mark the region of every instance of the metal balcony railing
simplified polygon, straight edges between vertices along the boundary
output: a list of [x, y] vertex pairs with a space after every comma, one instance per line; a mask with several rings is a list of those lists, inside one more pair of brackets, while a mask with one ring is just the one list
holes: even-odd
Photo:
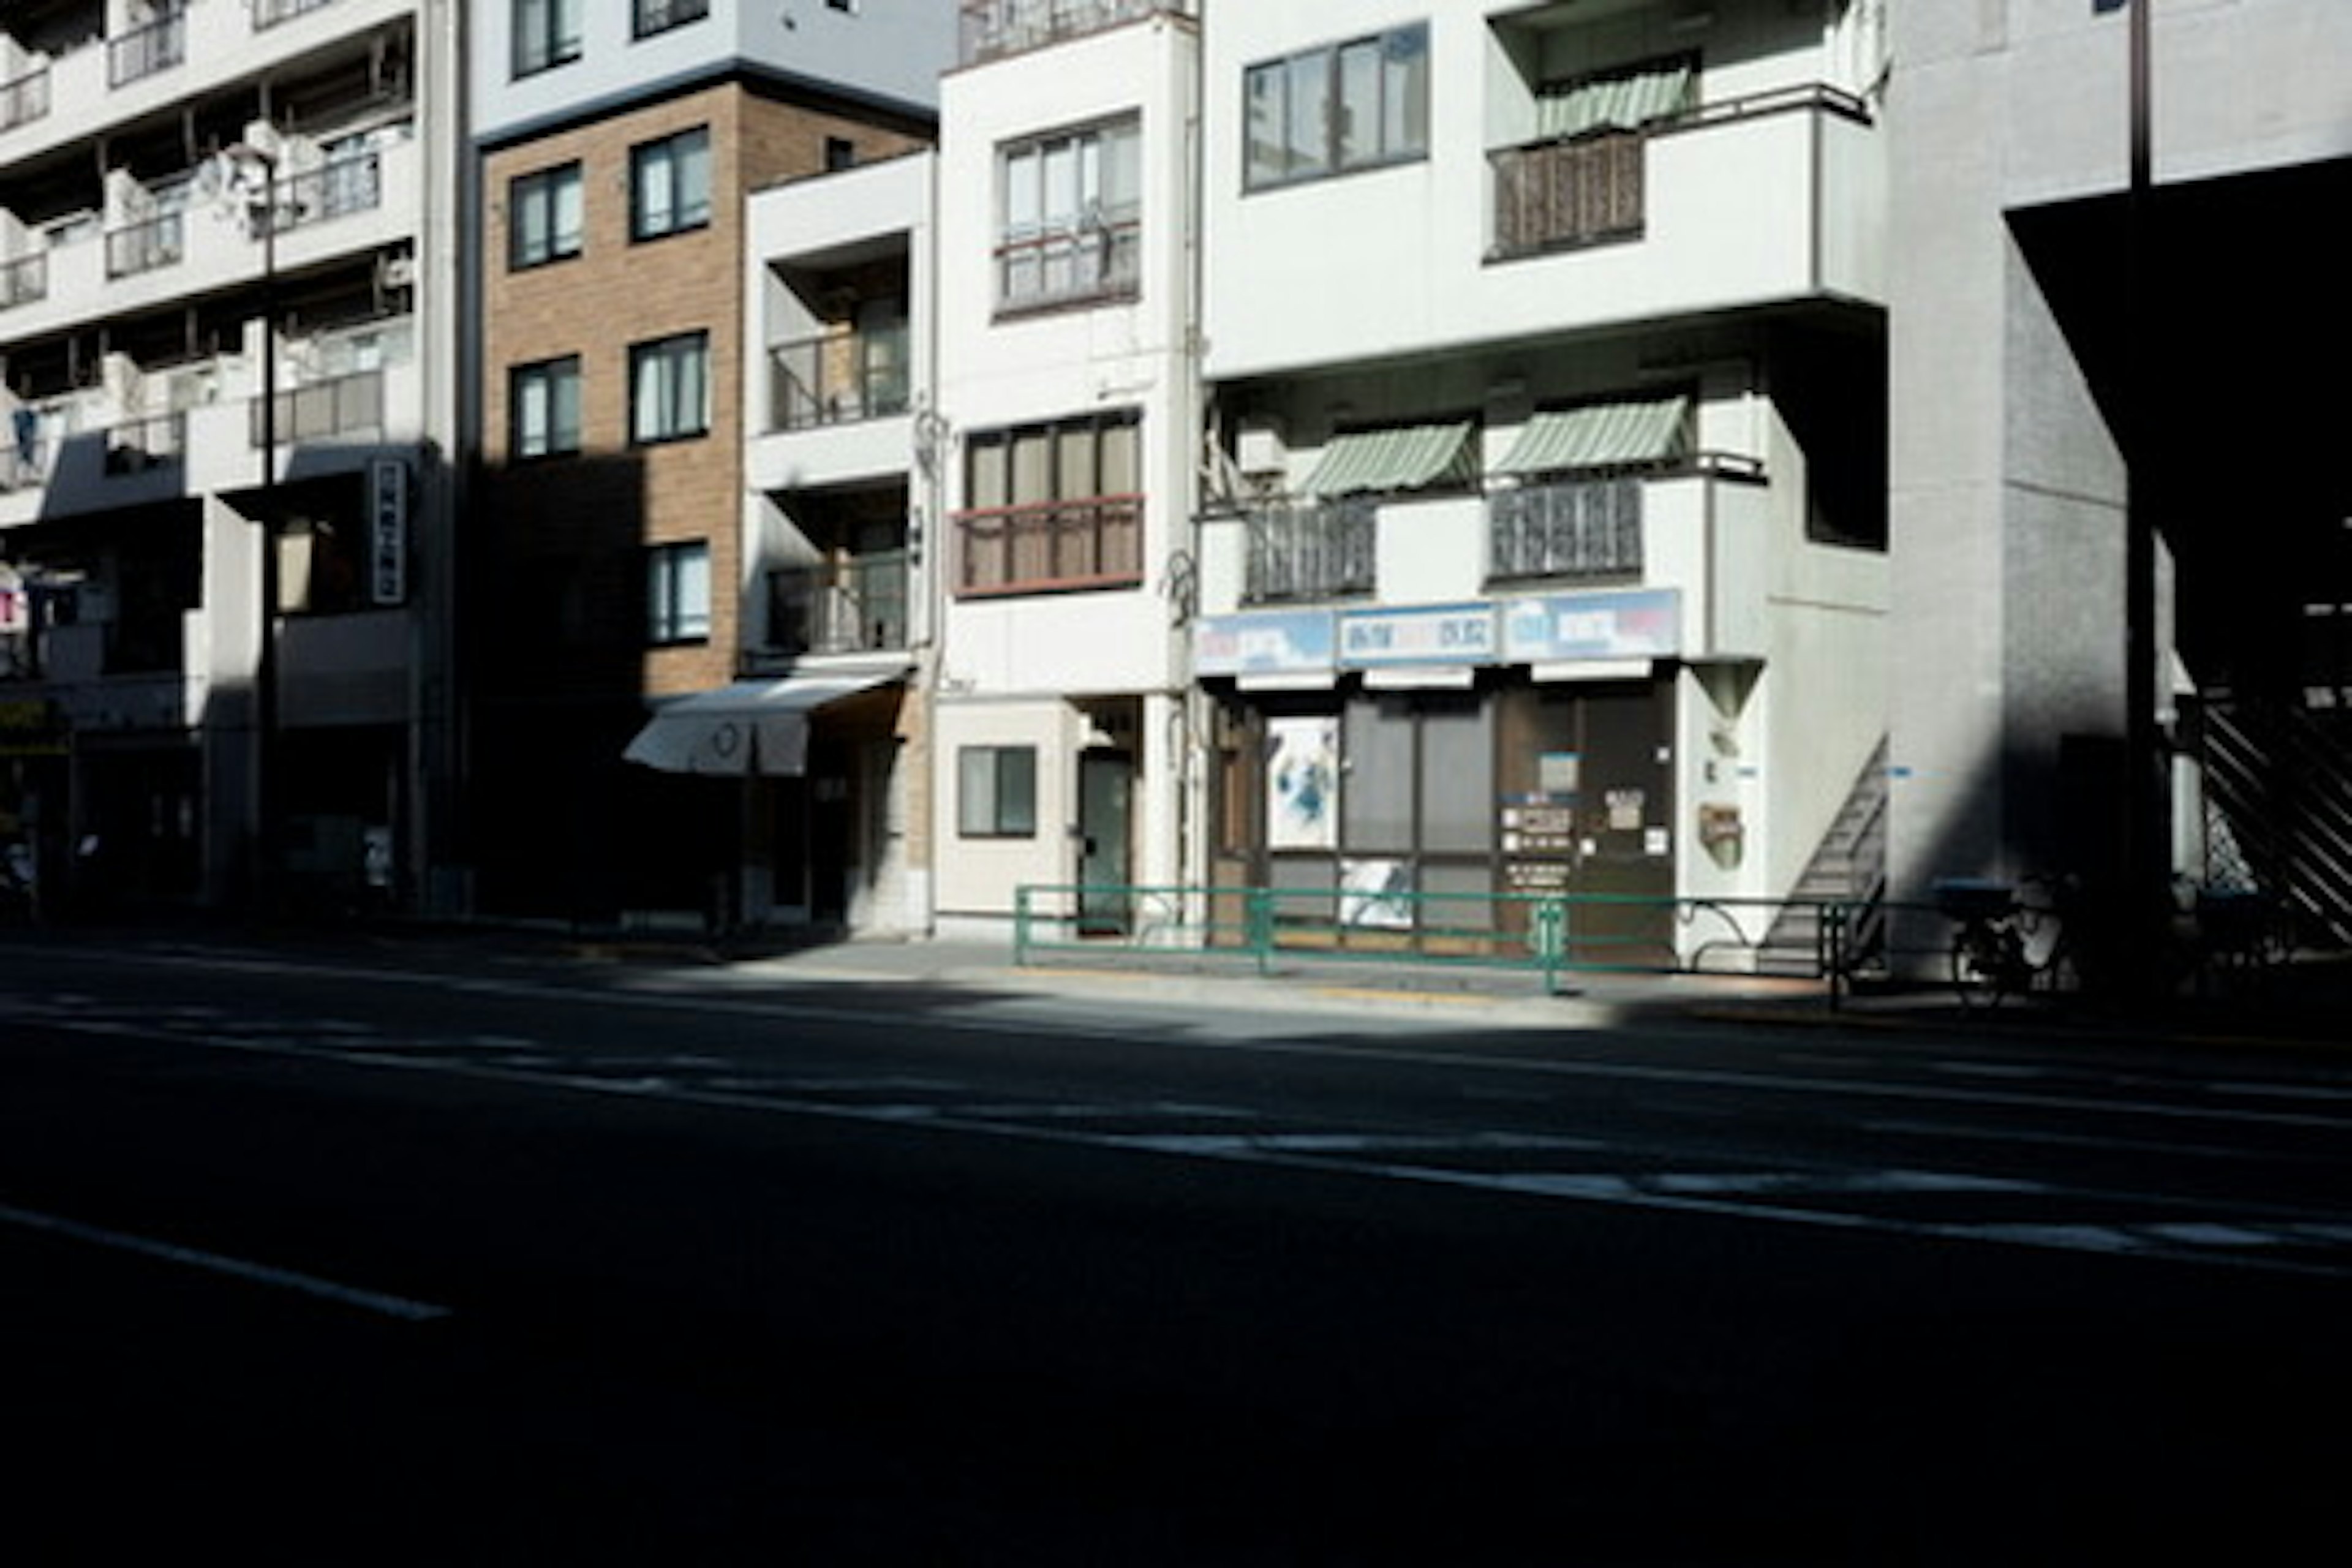
[[182, 411], [121, 422], [104, 430], [104, 472], [110, 476], [138, 474], [182, 458], [186, 449], [186, 416]]
[[184, 6], [176, 7], [109, 41], [109, 85], [119, 88], [184, 62], [186, 40], [186, 25]]
[[[340, 435], [381, 430], [384, 423], [385, 387], [383, 372], [372, 370], [350, 374], [279, 392], [276, 398], [275, 437], [278, 444], [322, 439]], [[249, 440], [257, 448], [264, 441], [265, 409], [262, 398], [250, 399]]]
[[967, 595], [1133, 585], [1142, 578], [1142, 496], [1120, 495], [968, 510], [954, 519], [960, 541], [957, 593]]
[[905, 550], [890, 550], [842, 559], [815, 566], [779, 569], [769, 574], [770, 641], [777, 651], [796, 655], [881, 651], [905, 648], [908, 643], [909, 559]]
[[908, 327], [902, 322], [885, 327], [827, 334], [779, 344], [770, 350], [772, 429], [781, 432], [903, 414], [910, 407]]
[[109, 231], [105, 234], [106, 268], [109, 279], [121, 279], [179, 262], [184, 254], [184, 216], [177, 211], [160, 214]]
[[1197, 10], [1195, 0], [962, 0], [961, 61], [969, 65], [1017, 54], [1088, 34], [1157, 13], [1192, 15]]
[[50, 109], [50, 83], [48, 68], [44, 67], [0, 85], [0, 131], [5, 131], [47, 115]]
[[1643, 565], [1641, 484], [1637, 479], [1624, 478], [1525, 486], [1495, 492], [1488, 499], [1490, 534], [1489, 571], [1491, 576], [1639, 576]]
[[1621, 131], [1573, 141], [1505, 149], [1491, 154], [1495, 178], [1495, 252], [1506, 258], [1640, 234], [1644, 223], [1644, 132]]
[[1005, 241], [995, 250], [999, 308], [1007, 310], [1044, 308], [1081, 301], [1133, 297], [1138, 289], [1140, 270], [1140, 221], [1129, 218], [1087, 225], [1075, 229], [1060, 229]]
[[35, 254], [0, 263], [0, 310], [46, 298], [47, 291], [47, 258], [46, 254]]
[[1252, 603], [1332, 598], [1368, 594], [1375, 585], [1377, 510], [1371, 500], [1353, 500], [1279, 503], [1256, 510], [1249, 515], [1243, 597]]
[[320, 167], [283, 176], [273, 184], [274, 219], [280, 232], [380, 206], [382, 200], [382, 155], [371, 150], [339, 157]]

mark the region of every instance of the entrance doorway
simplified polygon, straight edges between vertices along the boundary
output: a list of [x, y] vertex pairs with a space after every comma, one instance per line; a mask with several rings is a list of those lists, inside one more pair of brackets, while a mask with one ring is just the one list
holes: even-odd
[[1131, 805], [1134, 773], [1133, 756], [1124, 752], [1089, 751], [1079, 753], [1079, 931], [1082, 935], [1125, 935], [1131, 921], [1130, 899], [1125, 890], [1131, 878]]

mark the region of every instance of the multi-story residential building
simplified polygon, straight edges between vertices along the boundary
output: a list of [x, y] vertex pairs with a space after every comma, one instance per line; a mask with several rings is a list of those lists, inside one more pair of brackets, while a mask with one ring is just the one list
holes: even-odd
[[432, 897], [451, 774], [446, 605], [454, 395], [446, 375], [456, 277], [451, 180], [457, 95], [454, 8], [436, 0], [27, 1], [0, 10], [0, 351], [8, 434], [0, 463], [0, 833], [37, 843], [46, 884], [84, 900], [416, 904]]
[[[1737, 906], [1797, 889], [1850, 798], [1875, 789], [1886, 713], [1883, 56], [1874, 5], [1680, 0], [1299, 0], [1210, 8], [1203, 39], [1203, 350], [1214, 479], [1200, 509], [1194, 660], [1213, 753], [1205, 871], [1214, 884], [1273, 888], [1277, 916], [1317, 923], [1525, 934], [1533, 894], [1622, 894], [1649, 901], [1576, 912], [1586, 958], [1754, 946], [1769, 934]], [[1664, 899], [1713, 901], [1706, 918], [1676, 923]]]
[[[627, 910], [697, 910], [733, 920], [794, 898], [773, 889], [780, 835], [800, 834], [801, 787], [773, 784], [811, 766], [771, 743], [750, 711], [683, 709], [655, 728], [656, 711], [726, 690], [772, 649], [767, 574], [783, 562], [747, 548], [744, 447], [748, 291], [758, 275], [746, 237], [747, 195], [778, 181], [898, 154], [929, 141], [937, 76], [952, 57], [954, 16], [936, 0], [844, 0], [787, 5], [478, 0], [469, 7], [479, 252], [476, 517], [465, 644], [472, 674], [472, 856], [484, 910], [610, 918]], [[805, 789], [830, 801], [847, 775], [816, 773]], [[844, 721], [889, 733], [894, 721], [861, 710]]]
[[2220, 5], [2085, 0], [2079, 4], [1892, 7], [1900, 168], [1894, 201], [1892, 513], [1896, 617], [1890, 870], [1896, 895], [1919, 900], [1939, 876], [2074, 872], [2093, 883], [2165, 875], [2259, 887], [2294, 904], [2304, 937], [2352, 941], [2352, 479], [2326, 456], [2343, 426], [2325, 377], [2352, 346], [2352, 308], [2325, 220], [2352, 195], [2352, 8], [2326, 0], [2245, 0]]
[[[975, 0], [963, 5], [963, 63], [943, 84], [938, 226], [940, 398], [950, 493], [934, 724], [937, 921], [949, 929], [1008, 916], [1021, 885], [1119, 887], [1179, 880], [1190, 742], [1183, 638], [1200, 417], [1195, 310], [1198, 26], [1192, 5], [1129, 0]], [[1113, 893], [1084, 910], [1087, 926], [1121, 927], [1128, 914]]]

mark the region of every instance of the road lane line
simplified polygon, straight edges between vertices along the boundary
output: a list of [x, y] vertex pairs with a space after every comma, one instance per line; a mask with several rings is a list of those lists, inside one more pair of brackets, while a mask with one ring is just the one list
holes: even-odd
[[0, 1223], [65, 1237], [103, 1248], [133, 1254], [250, 1282], [289, 1290], [404, 1321], [425, 1323], [453, 1315], [449, 1308], [358, 1288], [295, 1271], [93, 1226], [56, 1215], [0, 1205]]

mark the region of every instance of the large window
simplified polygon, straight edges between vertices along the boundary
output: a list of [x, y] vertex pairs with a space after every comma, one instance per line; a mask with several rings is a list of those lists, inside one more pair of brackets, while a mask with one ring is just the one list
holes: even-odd
[[1140, 140], [1139, 121], [1129, 120], [1010, 144], [1000, 154], [1001, 206], [997, 260], [999, 304], [1011, 309], [1135, 293], [1139, 276], [1140, 218]]
[[961, 837], [1030, 837], [1036, 832], [1036, 750], [1030, 746], [971, 746], [959, 749], [958, 825]]
[[698, 127], [632, 148], [630, 175], [632, 238], [644, 240], [706, 226], [711, 218], [709, 131]]
[[697, 437], [708, 432], [711, 419], [708, 333], [697, 331], [633, 345], [630, 350], [630, 442], [640, 445]]
[[1247, 126], [1245, 184], [1253, 190], [1423, 157], [1428, 151], [1428, 26], [1416, 23], [1375, 36], [1314, 49], [1248, 68], [1244, 80]]
[[967, 438], [967, 509], [957, 517], [960, 543], [957, 590], [965, 595], [1131, 585], [1142, 576], [1139, 416], [1130, 410], [1003, 431], [975, 433]]
[[655, 545], [647, 552], [647, 639], [656, 646], [708, 640], [710, 632], [711, 584], [709, 544], [698, 541]]
[[512, 0], [512, 70], [520, 78], [579, 58], [582, 51], [582, 22], [586, 0]]
[[582, 164], [575, 162], [515, 177], [509, 184], [509, 268], [527, 268], [581, 254], [583, 228]]
[[578, 452], [581, 441], [581, 363], [575, 355], [515, 367], [509, 376], [509, 454], [517, 460]]

